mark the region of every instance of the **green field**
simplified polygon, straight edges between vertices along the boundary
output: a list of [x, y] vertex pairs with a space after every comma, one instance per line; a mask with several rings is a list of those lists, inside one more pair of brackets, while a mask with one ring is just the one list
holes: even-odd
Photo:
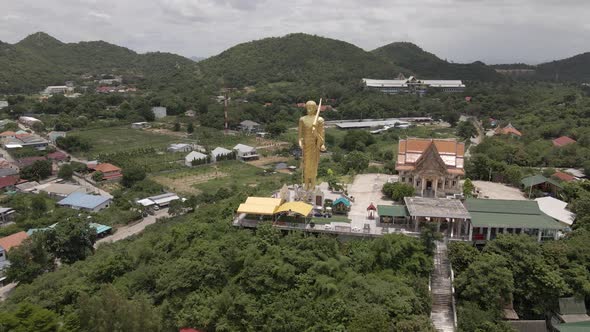
[[215, 193], [219, 188], [244, 187], [256, 188], [265, 194], [269, 194], [273, 191], [280, 189], [283, 183], [289, 179], [289, 175], [280, 173], [270, 174], [266, 175], [262, 169], [248, 164], [237, 161], [226, 161], [215, 164], [203, 166], [194, 167], [157, 175], [152, 175], [151, 178], [171, 190], [187, 194], [197, 194], [201, 192]]
[[77, 136], [88, 139], [91, 143], [92, 147], [90, 151], [78, 154], [84, 156], [93, 156], [102, 153], [108, 153], [135, 149], [147, 147], [164, 148], [171, 143], [186, 141], [180, 138], [161, 134], [153, 133], [148, 131], [133, 129], [127, 126], [123, 127], [112, 127], [84, 130], [78, 130], [67, 133], [73, 136]]

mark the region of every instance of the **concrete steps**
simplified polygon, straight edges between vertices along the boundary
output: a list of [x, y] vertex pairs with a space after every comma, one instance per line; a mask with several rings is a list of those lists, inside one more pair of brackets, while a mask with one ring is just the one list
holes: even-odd
[[443, 242], [437, 242], [434, 258], [434, 270], [431, 276], [431, 288], [432, 300], [431, 319], [437, 331], [446, 332], [455, 332], [454, 320], [451, 278], [450, 265], [447, 252], [447, 245]]

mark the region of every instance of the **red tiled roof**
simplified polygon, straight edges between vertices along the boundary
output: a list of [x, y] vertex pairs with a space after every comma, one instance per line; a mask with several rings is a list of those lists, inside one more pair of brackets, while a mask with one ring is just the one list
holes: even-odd
[[26, 232], [22, 231], [2, 238], [0, 238], [0, 246], [6, 250], [7, 251], [8, 251], [13, 247], [19, 246], [28, 236]]
[[519, 131], [510, 124], [509, 125], [503, 128], [498, 128], [496, 129], [496, 133], [499, 134], [507, 135], [512, 134], [521, 137], [522, 135], [520, 131]]
[[17, 160], [17, 164], [21, 167], [24, 167], [29, 166], [33, 164], [37, 161], [47, 160], [46, 159], [46, 157], [42, 157], [38, 156], [39, 157], [28, 157], [22, 158]]
[[48, 159], [55, 160], [65, 160], [69, 157], [64, 153], [59, 151], [55, 151], [57, 152], [49, 153], [47, 156]]
[[5, 131], [1, 133], [0, 132], [0, 136], [15, 136], [16, 134], [15, 132], [11, 131]]
[[573, 139], [567, 136], [562, 136], [558, 138], [557, 138], [552, 141], [554, 146], [559, 147], [574, 143], [576, 143], [577, 142]]
[[181, 332], [201, 332], [201, 331], [196, 329], [190, 328], [182, 328], [178, 331]]
[[575, 180], [575, 178], [573, 175], [559, 171], [558, 171], [551, 176], [565, 182], [570, 182]]
[[121, 168], [118, 167], [109, 163], [101, 163], [94, 167], [95, 172], [96, 171], [99, 171], [103, 173], [116, 172], [121, 172]]
[[17, 175], [14, 175], [10, 176], [0, 177], [0, 189], [15, 185], [19, 180], [19, 176]]
[[398, 149], [399, 153], [414, 152], [424, 152], [428, 146], [432, 143], [434, 143], [438, 152], [446, 154], [454, 154], [458, 156], [458, 157], [462, 157], [464, 153], [464, 143], [453, 140], [429, 139], [411, 138], [406, 139], [408, 140], [400, 140]]

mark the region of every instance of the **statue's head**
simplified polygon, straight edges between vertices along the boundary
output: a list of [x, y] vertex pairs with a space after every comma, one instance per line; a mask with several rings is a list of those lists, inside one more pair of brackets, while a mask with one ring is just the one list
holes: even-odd
[[315, 115], [317, 110], [317, 105], [315, 101], [311, 101], [310, 99], [305, 105], [305, 107], [307, 111], [308, 115]]

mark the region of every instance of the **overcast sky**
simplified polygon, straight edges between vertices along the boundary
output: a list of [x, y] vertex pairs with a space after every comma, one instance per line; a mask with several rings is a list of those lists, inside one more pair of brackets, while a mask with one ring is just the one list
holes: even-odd
[[188, 56], [212, 56], [240, 42], [297, 32], [310, 33], [346, 41], [368, 50], [396, 41], [410, 41], [444, 59], [457, 62], [469, 62], [481, 60], [487, 63], [521, 62], [534, 63], [563, 58], [590, 50], [590, 0], [307, 0], [30, 0], [0, 0], [0, 40], [13, 43], [36, 31], [43, 31], [65, 42], [74, 42], [82, 40], [103, 40], [141, 52], [152, 51], [166, 51]]

